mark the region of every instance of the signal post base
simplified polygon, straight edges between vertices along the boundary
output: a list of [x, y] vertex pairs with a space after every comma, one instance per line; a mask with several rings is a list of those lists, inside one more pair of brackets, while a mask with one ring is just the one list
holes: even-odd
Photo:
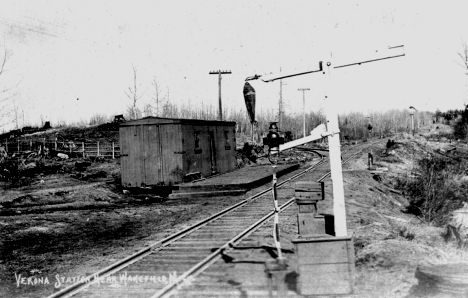
[[355, 267], [354, 262], [354, 250], [352, 237], [334, 237], [330, 235], [321, 234], [312, 236], [301, 236], [292, 241], [294, 244], [298, 259], [297, 264], [297, 273], [299, 274], [297, 280], [297, 290], [302, 295], [339, 295], [350, 294], [353, 292]]

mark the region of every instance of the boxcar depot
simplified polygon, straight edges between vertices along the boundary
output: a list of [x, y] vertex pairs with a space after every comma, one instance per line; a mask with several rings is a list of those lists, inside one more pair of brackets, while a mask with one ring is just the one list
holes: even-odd
[[200, 173], [203, 177], [227, 172], [234, 169], [236, 165], [235, 152], [236, 147], [235, 128], [235, 122], [198, 120], [192, 119], [176, 119], [151, 117], [126, 122], [121, 125], [119, 130], [121, 151], [121, 178], [123, 187], [135, 187], [165, 185], [170, 185], [182, 181], [185, 175], [196, 172]]

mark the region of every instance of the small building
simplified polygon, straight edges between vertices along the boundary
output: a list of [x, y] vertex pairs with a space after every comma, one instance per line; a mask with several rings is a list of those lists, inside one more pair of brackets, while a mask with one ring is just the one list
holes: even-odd
[[235, 130], [235, 122], [198, 120], [192, 119], [178, 119], [151, 117], [130, 121], [121, 124], [119, 129], [120, 143], [121, 180], [124, 187], [133, 187], [167, 185], [171, 185], [182, 181], [187, 174], [199, 172], [204, 177], [219, 173], [224, 173], [234, 169], [236, 165], [235, 151], [236, 147]]

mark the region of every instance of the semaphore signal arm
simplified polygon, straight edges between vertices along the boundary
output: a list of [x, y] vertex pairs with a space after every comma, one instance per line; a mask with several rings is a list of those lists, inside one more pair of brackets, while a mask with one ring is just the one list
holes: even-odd
[[[279, 145], [279, 152], [293, 148], [317, 140], [340, 133], [339, 128], [334, 129], [333, 131], [327, 130], [327, 126], [325, 124], [321, 124], [311, 131], [310, 135], [304, 137], [284, 144]], [[401, 57], [405, 56], [405, 53], [394, 53], [395, 50], [403, 50], [405, 45], [400, 45], [388, 47], [388, 51], [385, 51], [382, 56], [339, 65], [333, 66], [328, 61], [325, 66], [333, 69], [337, 69], [354, 66], [358, 66], [363, 64]], [[272, 82], [276, 80], [298, 76], [321, 72], [325, 73], [323, 62], [319, 61], [318, 69], [309, 70], [304, 72], [285, 74], [284, 73], [260, 75], [255, 74], [246, 78], [245, 81], [255, 80], [260, 79], [265, 82]]]
[[[338, 65], [331, 67], [334, 69], [344, 68], [354, 66], [358, 66], [363, 64], [385, 60], [390, 59], [397, 58], [405, 56], [405, 53], [394, 53], [395, 49], [400, 50], [404, 50], [404, 45], [399, 45], [397, 46], [389, 46], [387, 51], [385, 51], [383, 55], [379, 57], [375, 57], [368, 59]], [[284, 74], [282, 73], [274, 74], [274, 73], [262, 75], [255, 74], [255, 75], [247, 77], [245, 81], [260, 79], [265, 82], [272, 82], [276, 80], [315, 73], [322, 72], [324, 69], [322, 61], [319, 61], [319, 67], [316, 69], [306, 71], [297, 73]], [[330, 62], [327, 62], [327, 66], [330, 66]]]

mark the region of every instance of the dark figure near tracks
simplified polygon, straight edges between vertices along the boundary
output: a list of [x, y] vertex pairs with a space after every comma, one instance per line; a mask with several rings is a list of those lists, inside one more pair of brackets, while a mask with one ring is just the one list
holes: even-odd
[[116, 123], [126, 122], [124, 121], [126, 121], [123, 115], [121, 113], [120, 115], [115, 115], [114, 117], [114, 121], [112, 122]]
[[242, 150], [242, 155], [246, 157], [248, 159], [254, 163], [258, 162], [257, 161], [257, 157], [254, 151], [254, 146], [246, 142], [243, 147]]

